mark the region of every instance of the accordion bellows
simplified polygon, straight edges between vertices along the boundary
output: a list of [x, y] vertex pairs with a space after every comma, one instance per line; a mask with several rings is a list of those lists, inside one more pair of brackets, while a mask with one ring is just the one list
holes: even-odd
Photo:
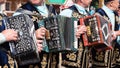
[[79, 19], [81, 25], [85, 25], [87, 27], [87, 31], [85, 35], [84, 33], [82, 36], [84, 44], [84, 46], [93, 46], [97, 48], [95, 49], [111, 49], [112, 47], [112, 43], [111, 45], [112, 39], [111, 40], [112, 36], [112, 26], [110, 22], [101, 16], [99, 15], [91, 15], [93, 16], [89, 16], [82, 18]]
[[8, 29], [16, 29], [14, 30], [18, 32], [18, 40], [16, 41], [10, 41], [9, 44], [11, 53], [13, 58], [15, 58], [19, 64], [19, 65], [23, 65], [30, 64], [37, 62], [41, 59], [39, 59], [39, 55], [38, 53], [36, 41], [35, 30], [33, 22], [29, 17], [28, 15], [20, 14], [20, 15], [9, 17], [5, 19], [1, 20], [1, 23], [2, 21], [5, 25], [5, 28]]

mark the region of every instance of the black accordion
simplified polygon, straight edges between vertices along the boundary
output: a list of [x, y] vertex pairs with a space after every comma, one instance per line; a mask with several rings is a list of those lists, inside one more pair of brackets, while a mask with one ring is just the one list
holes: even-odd
[[85, 25], [87, 27], [87, 31], [85, 35], [84, 33], [82, 36], [84, 44], [84, 46], [94, 46], [98, 49], [103, 49], [101, 48], [106, 49], [111, 49], [112, 48], [111, 44], [112, 46], [111, 42], [112, 42], [111, 38], [112, 36], [111, 32], [112, 34], [112, 26], [110, 22], [101, 16], [99, 15], [91, 15], [93, 16], [89, 16], [82, 18], [79, 19], [81, 25]]
[[43, 50], [47, 52], [55, 52], [62, 51], [60, 52], [65, 51], [77, 51], [77, 48], [78, 44], [77, 39], [75, 35], [75, 32], [77, 31], [75, 31], [77, 27], [77, 19], [75, 18], [70, 18], [58, 15], [54, 16], [53, 16], [46, 18], [39, 22], [39, 27], [42, 27], [43, 26], [47, 29], [46, 34], [45, 40], [43, 44], [44, 49]]
[[18, 40], [16, 41], [10, 41], [9, 43], [10, 49], [12, 56], [12, 57], [16, 59], [19, 65], [24, 65], [34, 63], [39, 61], [40, 60], [39, 58], [39, 54], [37, 48], [36, 39], [34, 26], [33, 22], [29, 17], [28, 15], [21, 14], [16, 16], [6, 18], [1, 20], [0, 22], [4, 23], [5, 28], [8, 29], [16, 29], [14, 30], [18, 32]]

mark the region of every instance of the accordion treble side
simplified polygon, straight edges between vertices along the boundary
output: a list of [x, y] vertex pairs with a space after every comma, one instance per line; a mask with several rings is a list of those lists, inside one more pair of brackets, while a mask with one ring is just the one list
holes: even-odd
[[34, 63], [39, 62], [40, 58], [39, 57], [39, 53], [38, 53], [36, 41], [35, 30], [33, 22], [29, 17], [28, 15], [20, 14], [20, 15], [9, 17], [5, 19], [1, 20], [1, 23], [2, 21], [5, 25], [5, 28], [8, 29], [13, 29], [18, 32], [18, 40], [16, 41], [10, 41], [9, 44], [11, 53], [13, 58], [15, 58], [19, 65], [23, 65], [30, 64]]
[[84, 18], [80, 18], [79, 20], [81, 25], [85, 25], [87, 28], [87, 32], [84, 34], [82, 36], [84, 44], [84, 46], [93, 46], [97, 49], [111, 49], [112, 48], [111, 44], [112, 46], [111, 42], [112, 42], [111, 38], [112, 36], [111, 31], [112, 33], [112, 26], [110, 22], [101, 16], [99, 15], [91, 15], [93, 16], [88, 16]]
[[44, 26], [47, 30], [46, 35], [47, 33], [45, 40], [45, 42], [43, 43], [47, 43], [42, 45], [45, 45], [42, 47], [48, 46], [48, 52], [55, 52], [62, 51], [60, 52], [65, 51], [77, 51], [77, 45], [78, 47], [77, 39], [75, 35], [75, 27], [77, 27], [77, 20], [74, 18], [70, 18], [58, 15], [57, 16], [53, 16], [46, 18], [39, 23], [39, 27], [41, 27], [41, 25], [45, 25]]

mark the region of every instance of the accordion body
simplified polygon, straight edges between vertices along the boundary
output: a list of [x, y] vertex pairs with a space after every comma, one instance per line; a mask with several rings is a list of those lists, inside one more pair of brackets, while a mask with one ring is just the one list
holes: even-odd
[[39, 54], [37, 48], [36, 39], [34, 25], [32, 21], [29, 17], [28, 15], [21, 14], [16, 16], [5, 18], [7, 19], [2, 19], [1, 22], [3, 22], [5, 26], [6, 29], [16, 29], [14, 30], [18, 32], [18, 40], [16, 41], [10, 41], [9, 44], [11, 53], [13, 58], [15, 58], [19, 65], [24, 65], [33, 63], [38, 62], [39, 62], [40, 58], [39, 60]]
[[79, 19], [80, 23], [81, 24], [86, 26], [87, 28], [87, 32], [86, 33], [82, 35], [84, 46], [94, 46], [98, 49], [111, 49], [112, 48], [111, 44], [112, 46], [111, 42], [112, 42], [111, 38], [112, 34], [111, 35], [112, 30], [112, 26], [110, 22], [101, 16], [97, 15], [91, 15], [93, 16], [89, 16], [82, 18]]
[[77, 39], [75, 35], [75, 30], [77, 29], [75, 29], [77, 25], [77, 19], [75, 18], [70, 18], [58, 15], [54, 16], [53, 16], [46, 18], [39, 23], [39, 27], [44, 26], [47, 30], [46, 34], [45, 41], [44, 43], [47, 43], [42, 45], [44, 46], [42, 47], [48, 46], [48, 52], [52, 52], [65, 51], [75, 51], [77, 50], [78, 42], [77, 44]]

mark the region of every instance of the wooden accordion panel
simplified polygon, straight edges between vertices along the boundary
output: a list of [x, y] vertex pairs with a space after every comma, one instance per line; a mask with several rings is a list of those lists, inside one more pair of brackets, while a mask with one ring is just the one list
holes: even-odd
[[79, 19], [80, 23], [81, 24], [86, 26], [87, 28], [87, 32], [84, 34], [82, 36], [84, 44], [84, 46], [93, 46], [93, 44], [96, 48], [100, 49], [98, 48], [106, 48], [104, 49], [109, 48], [107, 49], [111, 48], [110, 49], [112, 48], [111, 43], [111, 33], [112, 31], [110, 22], [107, 21], [109, 20], [107, 20], [101, 16], [97, 15], [92, 15], [94, 16], [88, 16], [84, 18], [81, 18]]
[[60, 15], [56, 16], [53, 16], [46, 18], [41, 22], [39, 23], [39, 27], [41, 27], [41, 25], [45, 25], [44, 26], [47, 30], [46, 35], [47, 33], [45, 40], [46, 44], [44, 44], [44, 48], [46, 46], [48, 46], [48, 52], [52, 52], [65, 51], [76, 51], [77, 43], [77, 39], [74, 32], [75, 32], [75, 28], [77, 25], [77, 21], [75, 24], [76, 19], [74, 18], [70, 18], [62, 16], [58, 16]]
[[1, 20], [0, 22], [3, 22], [5, 24], [5, 28], [8, 29], [15, 29], [18, 33], [18, 39], [17, 41], [13, 41], [9, 42], [10, 50], [13, 58], [15, 58], [19, 64], [20, 65], [24, 65], [34, 63], [39, 61], [39, 59], [40, 61], [39, 56], [36, 43], [36, 38], [35, 34], [34, 25], [32, 21], [29, 17], [29, 16], [22, 14], [20, 15], [11, 17]]

